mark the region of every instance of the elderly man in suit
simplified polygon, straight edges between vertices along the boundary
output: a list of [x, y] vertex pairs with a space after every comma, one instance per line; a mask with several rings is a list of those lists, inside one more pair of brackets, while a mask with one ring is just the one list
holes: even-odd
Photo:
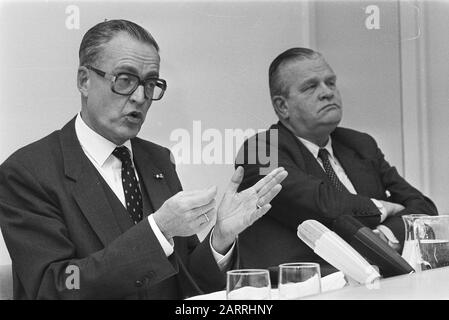
[[[81, 96], [81, 112], [61, 129], [17, 151], [0, 166], [0, 225], [12, 260], [14, 283], [14, 299], [115, 299], [119, 298], [144, 299], [178, 299], [224, 288], [225, 280], [224, 271], [238, 265], [238, 252], [234, 248], [237, 235], [270, 209], [269, 203], [281, 189], [280, 182], [288, 175], [284, 169], [278, 168], [245, 191], [236, 193], [244, 173], [242, 167], [236, 170], [220, 204], [215, 203], [216, 187], [195, 191], [183, 191], [168, 149], [136, 137], [143, 123], [152, 102], [162, 98], [168, 84], [159, 77], [160, 60], [157, 43], [147, 31], [135, 23], [124, 20], [112, 20], [97, 24], [84, 35], [79, 51], [80, 65], [78, 69], [77, 83]], [[209, 220], [216, 219], [215, 226], [203, 242], [199, 243], [196, 233], [207, 227]]]
[[[289, 175], [283, 184], [283, 189], [273, 202], [271, 211], [238, 236], [243, 266], [248, 267], [272, 267], [284, 262], [305, 261], [317, 261], [323, 263], [296, 235], [297, 226], [306, 219], [316, 219], [331, 228], [335, 218], [345, 214], [352, 215], [371, 228], [398, 251], [404, 239], [404, 227], [401, 216], [407, 214], [418, 213], [437, 215], [437, 209], [431, 201], [400, 176], [395, 168], [389, 164], [373, 138], [367, 134], [338, 126], [342, 118], [342, 101], [336, 82], [336, 75], [320, 53], [306, 48], [292, 48], [277, 56], [269, 67], [269, 85], [272, 104], [280, 122], [271, 126], [267, 132], [261, 133], [246, 140], [235, 162], [244, 164], [245, 176], [240, 188], [245, 188], [259, 179], [261, 169], [271, 164], [254, 156], [263, 144], [265, 150], [271, 151], [272, 159], [288, 171]], [[324, 267], [324, 275], [333, 269]]]

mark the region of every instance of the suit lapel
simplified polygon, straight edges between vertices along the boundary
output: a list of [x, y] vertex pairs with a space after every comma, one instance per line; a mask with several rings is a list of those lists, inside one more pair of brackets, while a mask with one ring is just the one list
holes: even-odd
[[118, 237], [121, 233], [113, 212], [103, 188], [94, 167], [84, 153], [76, 136], [75, 129], [75, 119], [72, 119], [61, 131], [61, 147], [63, 154], [64, 167], [65, 175], [74, 182], [73, 195], [81, 211], [88, 221], [92, 228], [105, 246]]
[[366, 160], [360, 159], [355, 152], [355, 151], [349, 148], [344, 145], [338, 140], [333, 138], [332, 143], [333, 150], [335, 155], [342, 166], [346, 174], [353, 185], [358, 194], [368, 195], [372, 193], [372, 186], [370, 186], [372, 179], [372, 171], [370, 166], [366, 164]]
[[[278, 126], [281, 134], [284, 136], [279, 139], [286, 139], [283, 141], [288, 141], [288, 145], [296, 146], [292, 148], [288, 148], [293, 152], [293, 158], [300, 168], [306, 172], [316, 177], [320, 177], [322, 179], [328, 179], [324, 171], [317, 161], [317, 160], [313, 155], [293, 133], [282, 124], [283, 123], [278, 122]], [[297, 162], [301, 160], [304, 162]]]
[[160, 155], [152, 155], [149, 149], [144, 149], [142, 142], [137, 139], [131, 140], [133, 151], [134, 161], [140, 175], [140, 179], [144, 184], [153, 208], [156, 212], [162, 205], [172, 194], [167, 184], [165, 177], [166, 176], [165, 172], [158, 167], [155, 163], [155, 159], [160, 157]]

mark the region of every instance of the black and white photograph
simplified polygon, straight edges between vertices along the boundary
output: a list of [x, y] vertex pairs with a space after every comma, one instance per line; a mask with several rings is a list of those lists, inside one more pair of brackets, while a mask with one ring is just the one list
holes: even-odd
[[164, 310], [169, 319], [250, 317], [254, 319], [280, 314], [288, 299], [288, 310], [294, 310], [297, 300], [449, 300], [449, 35], [449, 1], [423, 0], [326, 0], [256, 0], [24, 1], [0, 0], [0, 300], [171, 300]]

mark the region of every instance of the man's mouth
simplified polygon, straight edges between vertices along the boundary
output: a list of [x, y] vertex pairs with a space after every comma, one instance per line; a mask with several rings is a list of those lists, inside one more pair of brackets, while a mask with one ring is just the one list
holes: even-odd
[[135, 111], [133, 111], [126, 114], [126, 119], [127, 117], [128, 121], [136, 123], [141, 122], [143, 118], [143, 114], [141, 112]]
[[334, 103], [330, 103], [332, 104], [328, 104], [321, 108], [321, 111], [331, 108], [335, 108], [339, 109], [340, 107], [340, 106]]

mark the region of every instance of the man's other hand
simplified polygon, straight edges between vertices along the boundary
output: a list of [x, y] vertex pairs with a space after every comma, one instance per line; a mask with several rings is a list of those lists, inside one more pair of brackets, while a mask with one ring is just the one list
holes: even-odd
[[373, 232], [374, 233], [382, 240], [387, 243], [390, 247], [394, 249], [396, 252], [401, 253], [402, 247], [400, 243], [396, 240], [397, 241], [390, 241], [390, 239], [378, 228], [379, 229], [374, 229]]
[[377, 201], [381, 202], [386, 210], [387, 216], [387, 218], [393, 216], [399, 212], [405, 209], [405, 208], [403, 205], [391, 202], [379, 200]]
[[154, 220], [165, 237], [169, 240], [176, 236], [190, 236], [199, 232], [207, 226], [209, 221], [215, 218], [216, 211], [215, 208], [216, 204], [215, 197], [218, 189], [214, 186], [206, 190], [186, 191], [179, 192], [164, 202], [160, 209], [153, 214]]

